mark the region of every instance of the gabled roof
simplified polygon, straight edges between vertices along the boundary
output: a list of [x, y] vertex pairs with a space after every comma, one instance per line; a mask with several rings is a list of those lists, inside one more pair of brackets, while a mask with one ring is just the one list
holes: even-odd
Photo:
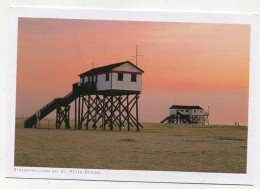
[[168, 109], [200, 109], [205, 110], [199, 106], [191, 106], [177, 105], [173, 105]]
[[125, 62], [121, 62], [108, 65], [100, 67], [94, 68], [83, 73], [78, 76], [90, 75], [94, 75], [107, 72], [111, 71], [115, 68], [127, 63], [131, 64], [133, 66], [139, 70], [143, 73], [144, 73], [144, 71], [132, 63], [133, 62], [127, 61], [123, 61]]

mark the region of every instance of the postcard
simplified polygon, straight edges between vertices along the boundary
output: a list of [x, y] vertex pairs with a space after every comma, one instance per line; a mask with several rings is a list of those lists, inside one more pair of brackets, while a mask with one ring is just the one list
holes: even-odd
[[252, 185], [254, 172], [254, 155], [256, 104], [257, 23], [258, 15], [248, 14], [227, 14], [114, 10], [82, 9], [65, 9], [12, 7], [10, 23], [10, 56], [8, 90], [9, 97], [8, 106], [8, 129], [6, 177], [125, 181], [236, 184]]

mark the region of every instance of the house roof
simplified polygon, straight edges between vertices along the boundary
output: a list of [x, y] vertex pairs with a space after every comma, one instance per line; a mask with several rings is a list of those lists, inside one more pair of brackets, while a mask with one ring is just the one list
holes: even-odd
[[200, 109], [205, 110], [199, 106], [192, 106], [178, 105], [173, 105], [168, 109]]
[[144, 71], [132, 63], [133, 62], [127, 61], [123, 61], [125, 62], [121, 62], [108, 65], [100, 67], [94, 68], [83, 73], [78, 76], [93, 75], [95, 75], [101, 73], [103, 73], [111, 71], [115, 68], [120, 66], [126, 63], [129, 63], [130, 64], [139, 70], [144, 73]]

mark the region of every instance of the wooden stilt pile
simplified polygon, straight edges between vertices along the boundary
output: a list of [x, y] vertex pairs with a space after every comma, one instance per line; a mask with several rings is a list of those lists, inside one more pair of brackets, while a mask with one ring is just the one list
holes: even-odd
[[[116, 127], [117, 127], [121, 130], [123, 126], [127, 126], [127, 130], [130, 131], [130, 127], [135, 128], [138, 132], [143, 126], [139, 123], [138, 116], [138, 105], [139, 93], [134, 95], [83, 95], [78, 97], [75, 101], [75, 129], [82, 129], [83, 125], [88, 130], [91, 126], [95, 131], [98, 127], [105, 131], [108, 126], [111, 131]], [[79, 103], [78, 108], [76, 107]]]
[[70, 115], [70, 105], [65, 105], [67, 106], [57, 106], [56, 111], [56, 128], [59, 129], [60, 129], [63, 122], [65, 123], [65, 129], [70, 129], [70, 123], [69, 125]]

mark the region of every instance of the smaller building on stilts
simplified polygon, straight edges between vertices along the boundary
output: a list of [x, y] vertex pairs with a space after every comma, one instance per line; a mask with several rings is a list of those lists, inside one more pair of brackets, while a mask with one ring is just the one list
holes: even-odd
[[161, 121], [161, 123], [165, 123], [165, 122], [169, 123], [182, 124], [208, 124], [209, 126], [209, 111], [210, 110], [206, 111], [202, 108], [199, 106], [192, 106], [176, 105], [172, 105], [169, 109], [169, 114], [171, 114]]

